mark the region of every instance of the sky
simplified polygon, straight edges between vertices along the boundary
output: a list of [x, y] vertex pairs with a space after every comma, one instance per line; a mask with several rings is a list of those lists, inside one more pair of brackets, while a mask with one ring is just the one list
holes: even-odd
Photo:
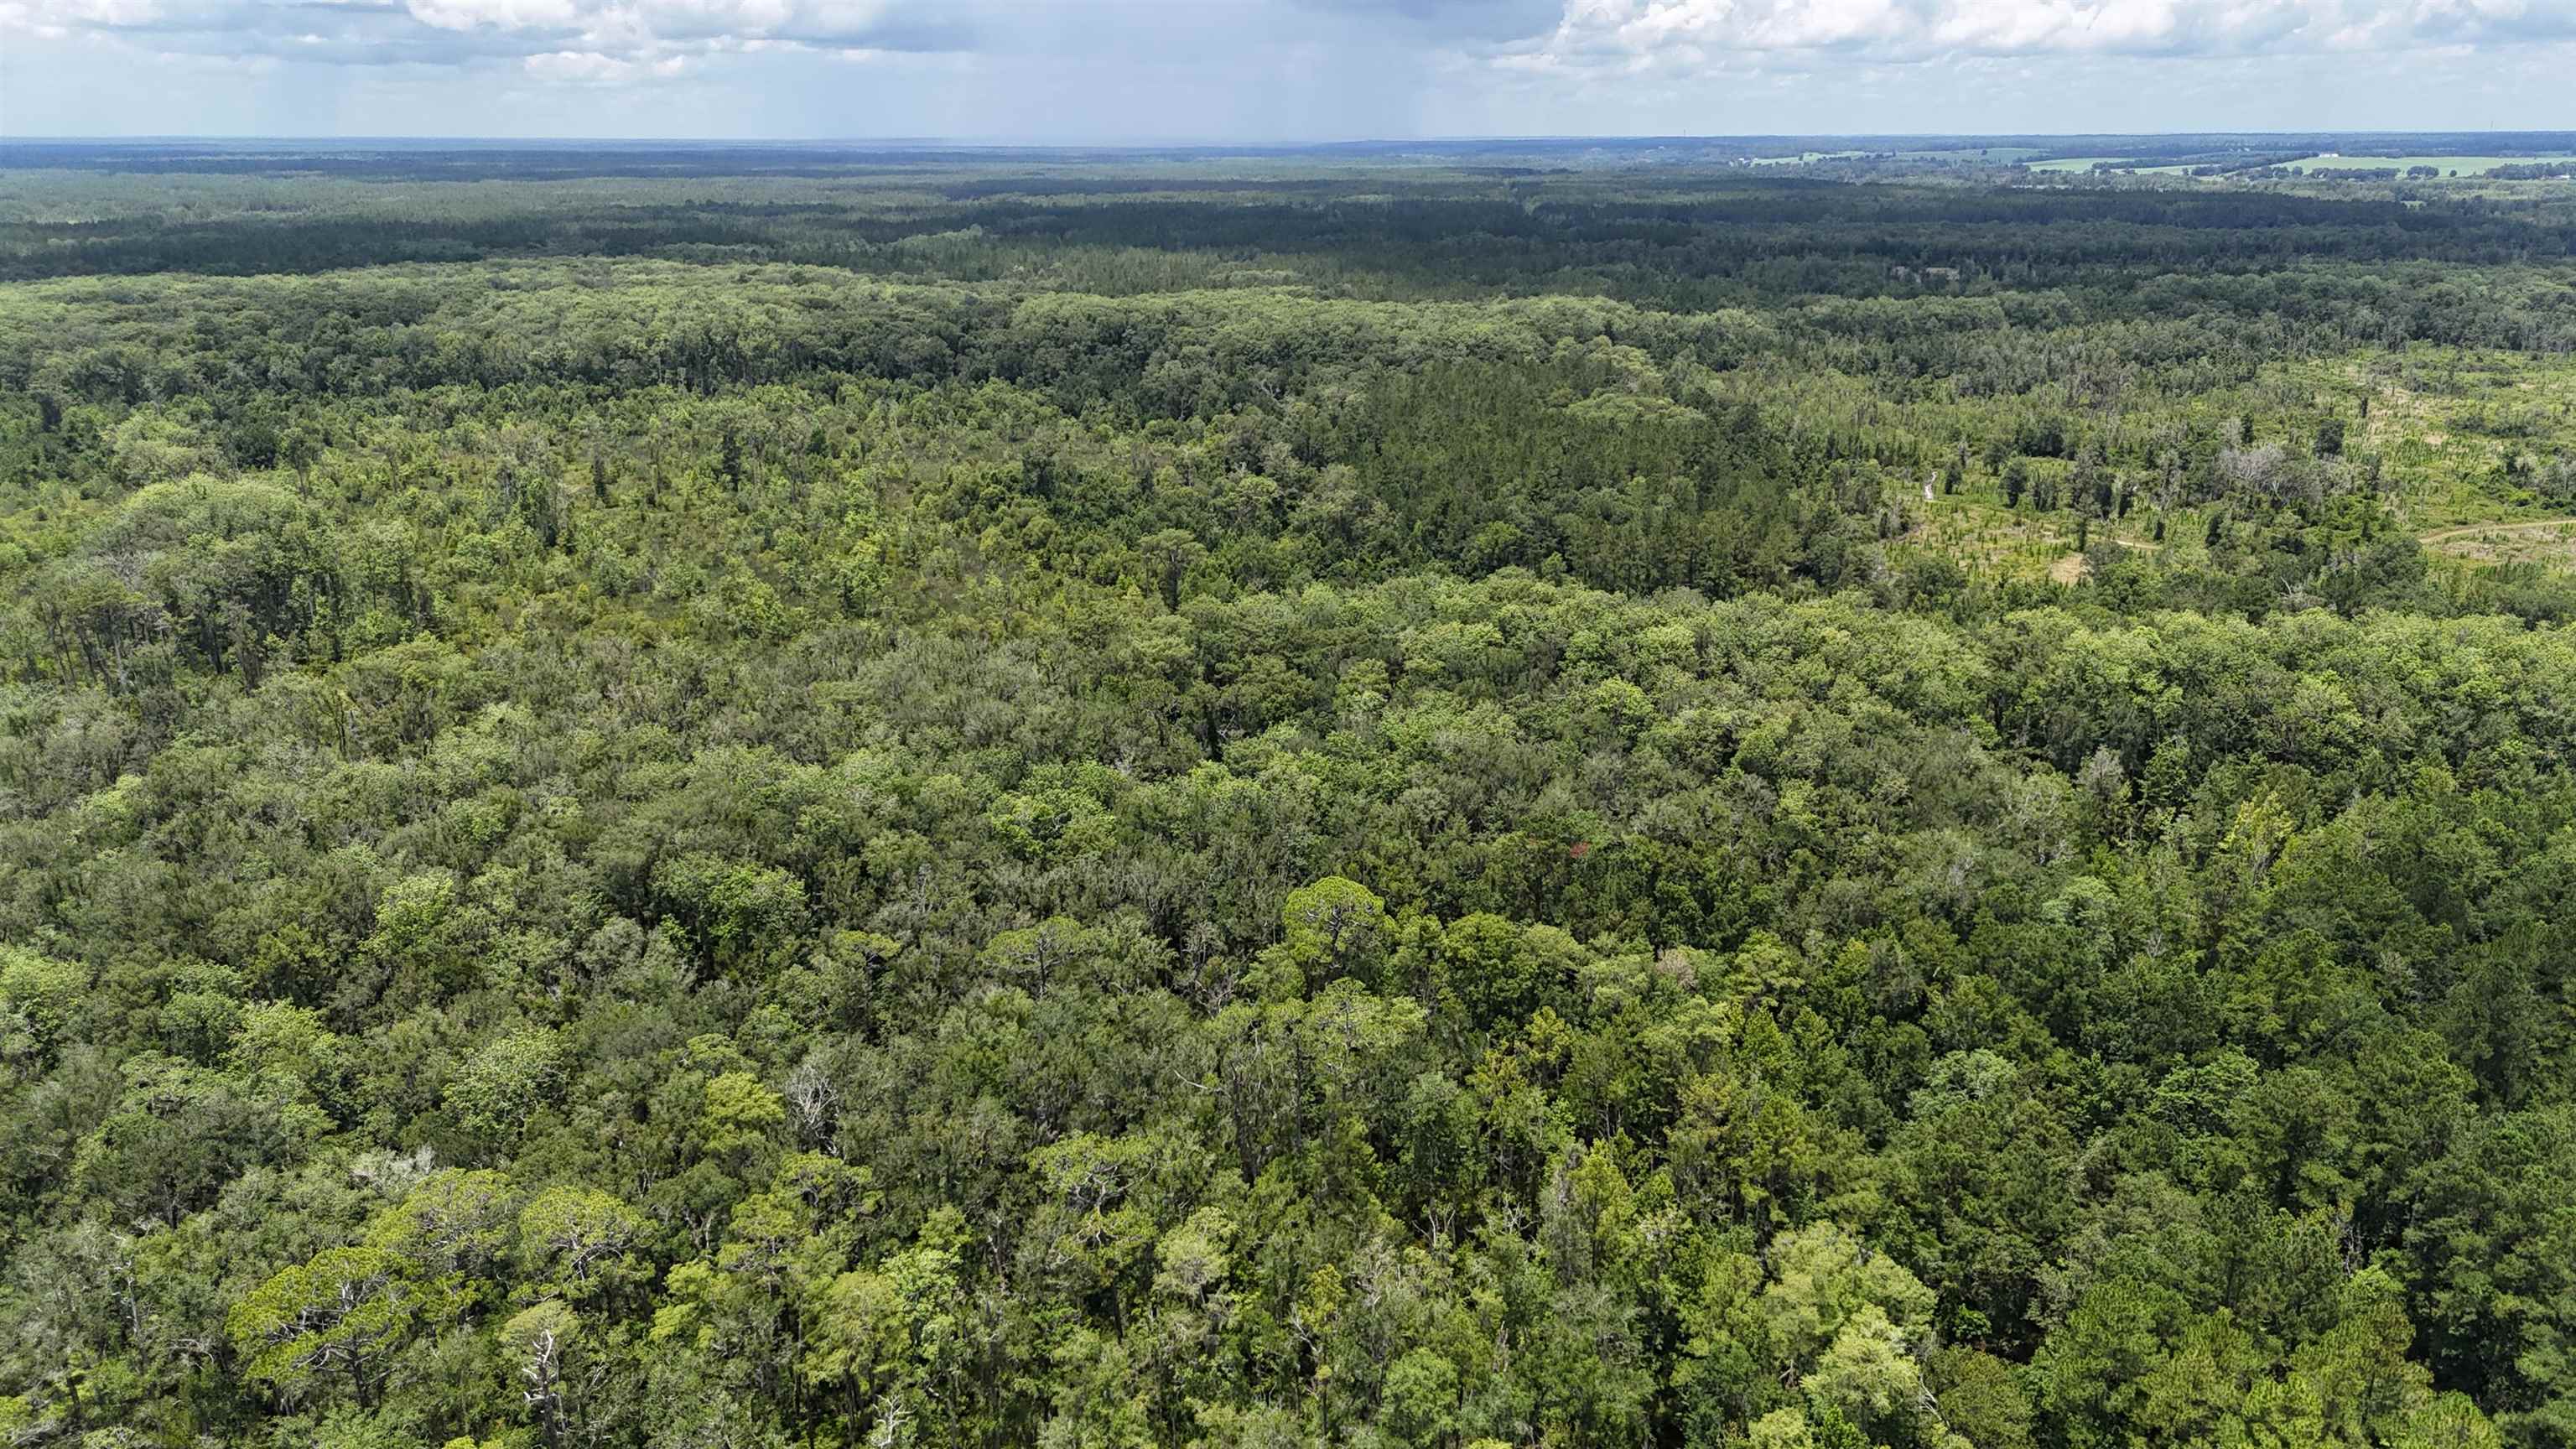
[[1319, 141], [1464, 136], [2576, 128], [2576, 0], [0, 0], [0, 135], [816, 138], [924, 137], [1034, 143]]

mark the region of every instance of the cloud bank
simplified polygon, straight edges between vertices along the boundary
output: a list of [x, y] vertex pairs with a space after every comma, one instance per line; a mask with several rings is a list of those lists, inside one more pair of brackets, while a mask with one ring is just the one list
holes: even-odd
[[2021, 57], [2060, 55], [2214, 56], [2355, 51], [2402, 45], [2502, 43], [2576, 37], [2576, 8], [2549, 0], [2021, 0], [1588, 0], [1570, 0], [1559, 26], [1539, 53], [1564, 61], [1590, 59], [1624, 64], [1688, 62], [1709, 56], [1825, 52], [1896, 61], [1922, 61], [1952, 56]]
[[[311, 117], [334, 127], [467, 134], [552, 125], [594, 135], [650, 117], [716, 134], [947, 134], [1087, 137], [1756, 130], [2051, 128], [1976, 100], [1975, 88], [1999, 78], [2067, 92], [2063, 130], [2106, 126], [2104, 86], [2129, 89], [2134, 129], [2244, 127], [2263, 101], [2227, 89], [2251, 83], [2286, 103], [2444, 104], [2477, 114], [2283, 117], [2282, 125], [2573, 125], [2562, 86], [2544, 78], [2576, 56], [2576, 4], [2568, 0], [0, 0], [0, 132], [108, 133], [146, 129], [223, 131], [235, 116]], [[2149, 114], [2144, 105], [2160, 87], [2180, 106], [2214, 97], [2243, 115]], [[236, 95], [204, 83], [231, 67]]]

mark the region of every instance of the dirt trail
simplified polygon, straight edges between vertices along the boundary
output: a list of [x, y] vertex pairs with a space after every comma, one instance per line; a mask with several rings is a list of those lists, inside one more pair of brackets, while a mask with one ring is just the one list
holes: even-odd
[[2428, 545], [2467, 535], [2494, 532], [2506, 533], [2535, 531], [2544, 529], [2576, 526], [2576, 519], [2563, 517], [2515, 522], [2495, 522], [2459, 525], [2420, 535], [2419, 542]]

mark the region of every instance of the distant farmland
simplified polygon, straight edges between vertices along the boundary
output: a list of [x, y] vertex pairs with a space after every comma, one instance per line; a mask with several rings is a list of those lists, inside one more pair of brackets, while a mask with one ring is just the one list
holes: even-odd
[[2502, 165], [2523, 165], [2572, 160], [2567, 156], [2418, 155], [2385, 157], [2337, 155], [2321, 155], [2290, 164], [2294, 169], [2309, 171], [2364, 170], [2394, 168], [2402, 172], [2416, 166], [2432, 166], [2447, 175], [2478, 176]]

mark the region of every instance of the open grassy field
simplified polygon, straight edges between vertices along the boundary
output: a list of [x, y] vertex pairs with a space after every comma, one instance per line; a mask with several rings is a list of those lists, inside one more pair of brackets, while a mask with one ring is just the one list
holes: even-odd
[[[2306, 157], [2286, 164], [2291, 170], [2306, 174], [2397, 168], [2400, 172], [2419, 166], [2433, 166], [2446, 178], [2475, 179], [2500, 166], [2576, 159], [2561, 155], [2525, 156], [2448, 154], [2385, 156], [2324, 154]], [[2027, 162], [2029, 169], [2036, 172], [2067, 173], [2089, 172], [2100, 162], [2128, 160], [2132, 158], [2087, 156]], [[2148, 175], [2189, 175], [2193, 168], [2189, 165], [2145, 165], [2120, 168], [2123, 174]]]
[[2521, 353], [2417, 345], [2401, 351], [2285, 365], [2279, 383], [2307, 392], [2320, 413], [2357, 414], [2346, 449], [2380, 457], [2386, 493], [2404, 522], [2427, 531], [2487, 522], [2522, 521], [2560, 509], [2536, 488], [2539, 474], [2555, 460], [2576, 456], [2576, 361]]
[[2438, 530], [2422, 535], [2424, 546], [2439, 556], [2479, 566], [2526, 562], [2561, 569], [2576, 563], [2576, 518], [2543, 518], [2514, 523], [2483, 523]]
[[1858, 150], [1808, 151], [1795, 155], [1748, 157], [1753, 165], [1785, 165], [1808, 164], [1824, 160], [1847, 159], [1869, 154]]
[[1979, 161], [2001, 164], [2010, 164], [2043, 154], [2042, 148], [2026, 146], [1996, 146], [1916, 150], [1907, 150], [1900, 153], [1910, 159], [1974, 162]]
[[[2082, 157], [2029, 162], [2027, 167], [2034, 172], [2073, 173], [2089, 172], [2100, 162], [2129, 160], [2134, 158], [2112, 157]], [[2126, 166], [2118, 168], [2121, 174], [2142, 175], [2188, 175], [2194, 167], [2189, 164]]]
[[[2243, 418], [2258, 437], [2307, 449], [2327, 418], [2345, 421], [2344, 456], [2378, 460], [2381, 498], [2433, 554], [2474, 568], [2521, 562], [2576, 569], [2576, 508], [2543, 481], [2556, 460], [2576, 457], [2576, 360], [2502, 351], [2417, 345], [2403, 350], [2283, 362], [2241, 388], [2204, 394], [2141, 424], [2154, 427]], [[1952, 556], [1975, 578], [2072, 581], [2078, 523], [2071, 512], [2007, 508], [1996, 477], [1979, 465], [1956, 493], [1922, 499], [1919, 480], [1905, 477], [1890, 485], [1913, 521], [1900, 547]], [[2186, 506], [2165, 514], [2166, 539], [2155, 539], [2156, 511], [2142, 505], [2123, 521], [2093, 523], [2090, 536], [2156, 552], [2182, 567], [2201, 562], [2206, 511]], [[1855, 401], [1827, 379], [1802, 392], [1802, 405], [1820, 412], [1853, 410]], [[1920, 427], [1958, 426], [1920, 404], [1906, 413]]]
[[[2043, 513], [2007, 507], [1993, 478], [1974, 476], [1959, 492], [1924, 499], [1918, 490], [1901, 492], [1911, 526], [1891, 550], [1896, 558], [1935, 555], [1955, 560], [1971, 577], [1992, 581], [2004, 580], [2073, 582], [2081, 575], [2082, 555], [2076, 551], [2078, 525], [2073, 513], [2062, 510]], [[2108, 542], [2187, 564], [2205, 563], [2204, 534], [2207, 516], [2200, 508], [2182, 507], [2161, 515], [2165, 538], [2157, 538], [2158, 512], [2142, 506], [2119, 520], [2094, 520], [2086, 532], [2088, 543]]]
[[2394, 157], [2329, 155], [2311, 157], [2291, 164], [2294, 169], [2306, 172], [2395, 168], [2402, 171], [2418, 166], [2432, 166], [2442, 171], [2445, 176], [2476, 177], [2499, 166], [2572, 159], [2566, 156], [2517, 156], [2438, 154], [2395, 156]]

